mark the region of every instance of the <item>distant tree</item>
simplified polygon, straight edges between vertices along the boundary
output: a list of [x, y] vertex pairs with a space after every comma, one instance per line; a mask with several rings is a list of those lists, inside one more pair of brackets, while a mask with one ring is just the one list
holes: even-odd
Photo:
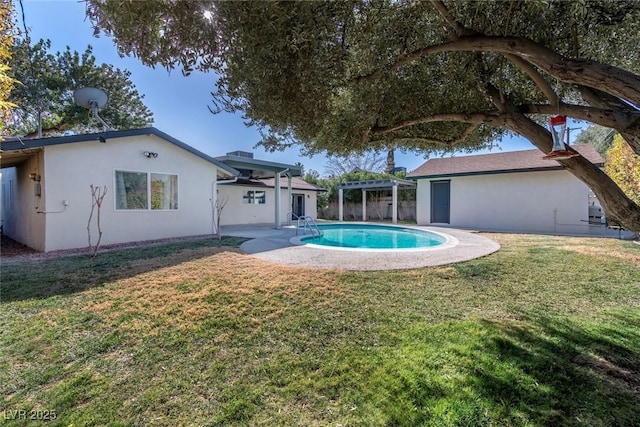
[[[319, 172], [311, 169], [303, 175], [303, 180], [320, 188], [326, 189], [327, 187], [328, 180], [321, 178]], [[318, 211], [322, 213], [328, 206], [328, 193], [325, 191], [321, 192], [316, 192], [316, 207]]]
[[13, 3], [9, 1], [2, 1], [0, 4], [0, 141], [5, 131], [5, 124], [9, 118], [12, 108], [16, 106], [10, 100], [10, 95], [16, 83], [15, 79], [11, 77], [9, 64], [11, 57], [11, 49], [16, 31], [13, 18]]
[[146, 127], [153, 123], [152, 114], [142, 101], [144, 96], [139, 93], [130, 79], [130, 71], [124, 71], [107, 64], [98, 65], [89, 45], [83, 54], [68, 49], [54, 54], [49, 52], [51, 44], [49, 40], [41, 40], [31, 46], [28, 39], [23, 39], [14, 44], [12, 48], [11, 69], [10, 76], [24, 83], [15, 88], [10, 97], [11, 101], [17, 104], [7, 128], [13, 134], [34, 136], [37, 132], [39, 117], [42, 121], [42, 130], [44, 135], [58, 135], [66, 131], [83, 132], [101, 130], [102, 126], [98, 123], [91, 122], [91, 113], [74, 102], [73, 91], [81, 87], [96, 87], [105, 91], [110, 99], [107, 104], [100, 112], [100, 117], [115, 129], [124, 129]]
[[381, 173], [385, 168], [386, 162], [386, 158], [379, 153], [370, 151], [360, 155], [354, 154], [345, 157], [339, 156], [330, 156], [325, 167], [325, 173], [330, 176], [338, 177], [347, 174], [360, 171], [374, 173]]
[[610, 128], [602, 126], [596, 124], [592, 124], [580, 133], [575, 140], [574, 143], [585, 143], [593, 145], [600, 154], [604, 157], [611, 146], [613, 141], [613, 137], [616, 131]]
[[384, 172], [388, 174], [392, 174], [394, 169], [395, 169], [395, 150], [393, 149], [389, 149], [387, 153], [386, 166]]
[[616, 135], [613, 139], [611, 147], [607, 152], [605, 166], [605, 171], [631, 199], [640, 205], [640, 156], [634, 153], [627, 143], [623, 139], [621, 135]]
[[311, 169], [309, 171], [304, 174], [303, 179], [304, 180], [310, 183], [314, 183], [318, 181], [320, 179], [320, 175], [318, 171]]

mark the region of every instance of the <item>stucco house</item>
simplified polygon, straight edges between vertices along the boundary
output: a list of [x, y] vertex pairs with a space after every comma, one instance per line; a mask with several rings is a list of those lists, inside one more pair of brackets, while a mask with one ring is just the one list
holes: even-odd
[[[421, 225], [442, 225], [476, 230], [536, 233], [600, 235], [608, 232], [602, 224], [599, 203], [587, 186], [566, 170], [556, 161], [542, 159], [543, 155], [538, 149], [530, 150], [455, 157], [430, 159], [406, 177], [417, 181], [417, 223]], [[597, 166], [603, 166], [604, 160], [590, 144], [572, 146], [582, 155]]]
[[[41, 251], [86, 247], [88, 243], [87, 227], [92, 201], [90, 185], [108, 188], [101, 210], [102, 245], [165, 238], [209, 234], [215, 231], [215, 203], [221, 197], [228, 198], [227, 205], [221, 215], [221, 224], [269, 222], [279, 227], [292, 207], [287, 196], [295, 191], [309, 200], [306, 213], [315, 214], [315, 204], [310, 201], [318, 189], [298, 189], [304, 185], [293, 180], [301, 173], [300, 169], [290, 165], [247, 159], [248, 165], [253, 168], [260, 179], [244, 181], [241, 171], [229, 164], [209, 156], [155, 128], [146, 128], [100, 133], [2, 142], [0, 164], [2, 175], [0, 195], [3, 233], [14, 240]], [[286, 188], [278, 192], [264, 180], [276, 176], [282, 178]], [[95, 244], [95, 213], [91, 228]], [[299, 186], [294, 191], [293, 181]]]
[[[301, 216], [309, 216], [317, 220], [317, 193], [325, 190], [302, 180], [299, 176], [302, 172], [298, 166], [256, 159], [251, 152], [237, 151], [215, 158], [219, 161], [238, 170], [239, 175], [236, 181], [219, 186], [218, 193], [221, 202], [226, 203], [221, 219], [222, 225], [249, 224], [257, 224], [273, 222], [278, 226], [291, 223], [292, 219]], [[279, 191], [275, 192], [275, 182], [279, 182]]]

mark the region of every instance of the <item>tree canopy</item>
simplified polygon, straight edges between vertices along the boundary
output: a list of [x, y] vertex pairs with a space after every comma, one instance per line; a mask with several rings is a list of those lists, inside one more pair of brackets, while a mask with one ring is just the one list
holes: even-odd
[[153, 124], [152, 113], [143, 103], [143, 96], [136, 89], [130, 78], [130, 72], [116, 68], [108, 64], [97, 64], [90, 45], [82, 54], [68, 48], [64, 52], [49, 53], [51, 44], [49, 40], [41, 40], [31, 46], [29, 39], [22, 39], [12, 46], [11, 75], [22, 84], [16, 86], [10, 97], [11, 101], [17, 105], [8, 126], [9, 133], [35, 135], [38, 127], [38, 114], [41, 113], [43, 134], [58, 134], [68, 131], [87, 131], [101, 129], [100, 123], [92, 123], [90, 111], [76, 104], [73, 98], [73, 90], [82, 87], [96, 87], [106, 91], [109, 101], [99, 114], [112, 128], [140, 128]]
[[11, 2], [0, 2], [0, 141], [5, 130], [5, 124], [10, 116], [11, 109], [15, 106], [9, 99], [11, 92], [15, 85], [15, 80], [9, 74], [10, 67], [7, 65], [11, 56], [11, 48], [15, 34], [15, 30], [13, 18], [13, 8]]
[[[255, 2], [193, 2], [175, 0], [124, 3], [106, 0], [88, 0], [88, 14], [98, 28], [113, 36], [122, 54], [134, 54], [147, 65], [216, 71], [219, 77], [212, 95], [215, 109], [243, 113], [249, 122], [264, 129], [264, 146], [275, 151], [298, 143], [310, 153], [324, 151], [336, 155], [399, 148], [424, 152], [483, 148], [507, 133], [521, 134], [544, 153], [551, 151], [552, 139], [544, 124], [550, 114], [562, 114], [618, 130], [637, 154], [640, 149], [640, 75], [640, 58], [635, 54], [640, 38], [640, 2], [629, 0], [558, 1], [534, 0], [505, 2], [466, 0], [447, 1]], [[594, 190], [608, 215], [632, 230], [640, 230], [640, 209], [602, 171], [580, 156], [558, 162]]]

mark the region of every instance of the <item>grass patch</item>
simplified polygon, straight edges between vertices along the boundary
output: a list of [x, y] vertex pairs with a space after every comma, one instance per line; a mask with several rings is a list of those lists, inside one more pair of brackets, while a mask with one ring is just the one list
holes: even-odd
[[[427, 269], [381, 272], [339, 272], [280, 266], [238, 253], [239, 240], [202, 241], [104, 253], [97, 258], [78, 257], [2, 266], [2, 309], [0, 313], [0, 387], [5, 411], [55, 410], [58, 418], [48, 425], [381, 425], [432, 426], [636, 425], [640, 412], [640, 247], [617, 240], [490, 234], [503, 248], [491, 256], [459, 264]], [[6, 419], [6, 425], [25, 425], [25, 420]]]

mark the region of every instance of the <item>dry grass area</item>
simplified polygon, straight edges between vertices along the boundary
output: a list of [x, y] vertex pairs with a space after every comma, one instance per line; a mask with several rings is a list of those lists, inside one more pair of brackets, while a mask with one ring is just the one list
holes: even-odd
[[[327, 271], [274, 264], [238, 252], [242, 239], [202, 240], [110, 251], [96, 257], [78, 256], [3, 265], [0, 347], [0, 406], [12, 410], [55, 410], [58, 418], [48, 424], [57, 426], [200, 425], [240, 426], [305, 425], [422, 425], [433, 426], [634, 425], [640, 417], [640, 333], [640, 245], [615, 240], [525, 235], [487, 234], [502, 245], [502, 250], [484, 258], [449, 266], [401, 271], [363, 272]], [[8, 419], [6, 425], [25, 425], [23, 421]]]
[[[89, 291], [87, 309], [97, 314], [103, 314], [106, 321], [117, 324], [137, 313], [144, 313], [144, 317], [134, 324], [129, 321], [127, 327], [139, 329], [150, 327], [159, 318], [166, 327], [190, 328], [211, 317], [218, 308], [213, 302], [223, 299], [228, 301], [224, 308], [231, 316], [244, 317], [254, 308], [249, 305], [254, 298], [285, 300], [294, 299], [307, 304], [318, 303], [319, 300], [339, 298], [344, 291], [340, 286], [334, 273], [274, 264], [222, 247], [212, 255], [209, 249], [204, 257], [191, 251], [183, 251], [163, 259], [159, 266], [158, 260], [139, 260], [131, 263], [131, 277], [126, 277], [110, 285], [109, 294], [105, 295], [102, 289]], [[280, 316], [284, 308], [275, 306], [262, 312], [252, 314], [250, 319], [256, 326], [264, 320]], [[163, 267], [168, 260], [171, 266]], [[197, 257], [196, 261], [185, 261]]]

